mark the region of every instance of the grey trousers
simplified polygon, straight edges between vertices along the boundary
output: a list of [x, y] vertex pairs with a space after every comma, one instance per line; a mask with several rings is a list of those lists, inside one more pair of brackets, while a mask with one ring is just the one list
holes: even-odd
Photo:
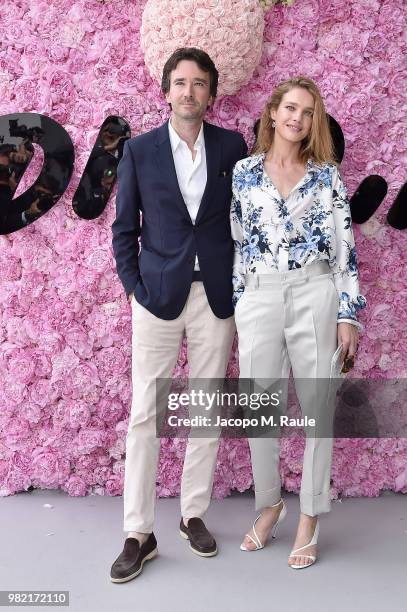
[[[281, 379], [286, 385], [291, 366], [297, 394], [303, 414], [317, 418], [330, 409], [325, 394], [320, 392], [321, 386], [303, 379], [317, 379], [324, 390], [329, 382], [331, 359], [337, 347], [337, 318], [339, 297], [327, 262], [315, 262], [301, 268], [282, 273], [276, 272], [269, 275], [246, 275], [246, 288], [236, 307], [235, 318], [239, 342], [240, 378], [263, 379]], [[302, 513], [313, 516], [330, 511], [330, 474], [332, 458], [333, 437], [317, 437], [307, 434], [304, 454], [300, 498], [300, 509]], [[279, 437], [249, 438], [257, 510], [277, 503], [281, 496], [281, 484], [279, 468]]]

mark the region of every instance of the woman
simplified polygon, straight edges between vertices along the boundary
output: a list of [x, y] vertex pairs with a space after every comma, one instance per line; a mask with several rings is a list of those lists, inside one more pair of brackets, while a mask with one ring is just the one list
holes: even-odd
[[[359, 294], [357, 265], [349, 204], [345, 188], [334, 160], [332, 141], [322, 99], [317, 87], [310, 79], [299, 77], [282, 82], [274, 91], [261, 117], [258, 139], [252, 156], [238, 162], [234, 168], [231, 225], [235, 248], [233, 283], [236, 325], [239, 339], [240, 378], [261, 379], [287, 379], [291, 366], [302, 411], [322, 417], [328, 396], [319, 396], [313, 385], [300, 385], [300, 379], [311, 378], [322, 382], [330, 377], [332, 358], [338, 347], [341, 359], [354, 359], [358, 342], [357, 310], [366, 306], [365, 298]], [[295, 543], [287, 563], [294, 569], [307, 567], [316, 561], [316, 546], [319, 530], [318, 515], [330, 510], [330, 475], [333, 437], [317, 437], [306, 438], [300, 496], [300, 518]], [[242, 550], [251, 551], [263, 548], [268, 536], [286, 515], [286, 508], [280, 492], [279, 459], [279, 440], [275, 437], [255, 437], [249, 439], [255, 488], [256, 508], [262, 511], [241, 545]]]

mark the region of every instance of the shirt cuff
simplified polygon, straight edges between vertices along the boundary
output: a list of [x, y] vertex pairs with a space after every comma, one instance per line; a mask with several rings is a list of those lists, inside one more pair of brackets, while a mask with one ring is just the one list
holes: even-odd
[[337, 323], [349, 323], [357, 327], [359, 331], [362, 331], [364, 328], [362, 324], [358, 321], [353, 319], [342, 318], [338, 318]]

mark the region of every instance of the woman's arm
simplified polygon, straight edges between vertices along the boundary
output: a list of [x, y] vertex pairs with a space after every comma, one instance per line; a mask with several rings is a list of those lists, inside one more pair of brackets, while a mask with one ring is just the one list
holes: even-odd
[[333, 267], [334, 280], [339, 296], [338, 323], [338, 344], [343, 344], [342, 355], [343, 359], [347, 353], [350, 358], [356, 354], [358, 340], [358, 330], [361, 326], [357, 319], [357, 312], [366, 306], [366, 298], [359, 293], [358, 266], [352, 224], [349, 200], [342, 178], [336, 166], [333, 170], [332, 182], [333, 215], [336, 237], [336, 244], [335, 263]]
[[231, 234], [234, 241], [234, 250], [233, 273], [232, 279], [233, 285], [233, 305], [235, 306], [243, 293], [245, 284], [244, 279], [245, 269], [243, 259], [243, 227], [241, 201], [240, 199], [235, 176], [235, 170], [234, 168], [232, 182], [232, 197], [230, 214]]
[[333, 266], [334, 281], [338, 292], [340, 301], [338, 313], [338, 323], [347, 322], [362, 328], [357, 319], [357, 312], [366, 306], [366, 298], [359, 293], [358, 268], [349, 201], [347, 195], [346, 189], [338, 169], [334, 167], [332, 178], [332, 194], [333, 216], [336, 238], [335, 262]]

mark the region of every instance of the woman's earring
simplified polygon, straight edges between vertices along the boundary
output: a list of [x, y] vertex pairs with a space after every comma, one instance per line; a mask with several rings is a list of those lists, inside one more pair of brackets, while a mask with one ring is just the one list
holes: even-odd
[[275, 128], [276, 124], [275, 120], [272, 120], [272, 128]]

